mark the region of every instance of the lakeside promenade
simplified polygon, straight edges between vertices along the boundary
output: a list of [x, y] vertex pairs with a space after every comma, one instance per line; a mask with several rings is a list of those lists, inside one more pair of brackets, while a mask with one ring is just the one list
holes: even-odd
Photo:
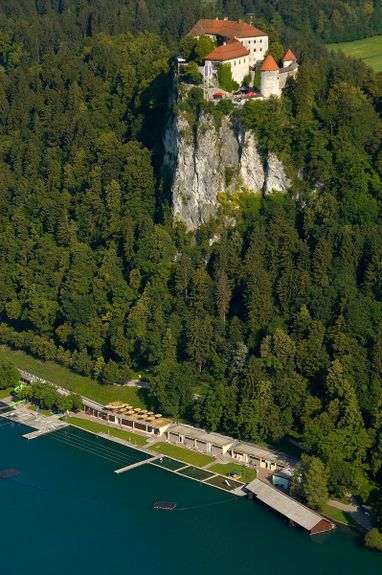
[[[224, 473], [222, 467], [231, 461], [231, 466], [243, 467], [240, 463], [227, 456], [211, 457], [212, 461], [200, 466], [187, 464], [173, 456], [169, 456], [164, 448], [162, 457], [158, 458], [157, 454], [162, 452], [160, 448], [168, 446], [170, 449], [171, 443], [167, 439], [164, 444], [162, 441], [154, 441], [160, 438], [149, 437], [147, 433], [140, 433], [139, 430], [134, 430], [133, 436], [137, 438], [137, 434], [146, 440], [155, 442], [144, 450], [131, 441], [123, 441], [127, 447], [144, 451], [153, 461], [153, 465], [164, 468], [168, 471], [212, 486], [216, 488], [231, 492], [236, 495], [247, 495], [243, 488], [251, 479], [239, 481], [240, 477], [234, 480], [230, 477], [220, 473]], [[27, 381], [32, 382], [38, 379], [51, 384], [61, 393], [67, 394], [70, 393], [67, 389], [38, 377], [23, 370], [19, 370], [23, 381]], [[49, 426], [41, 425], [45, 418], [39, 415], [40, 421], [34, 426], [35, 431], [30, 434], [26, 434], [27, 438], [34, 438], [49, 432]], [[267, 482], [270, 478], [271, 473], [267, 470], [257, 469], [258, 478]], [[175, 447], [175, 449], [197, 455], [200, 451], [196, 449], [185, 449], [185, 447]], [[118, 430], [122, 430], [122, 426], [110, 424], [109, 420], [102, 423], [111, 429]], [[110, 437], [108, 434], [97, 433], [95, 434], [120, 443], [123, 442]], [[51, 416], [50, 421], [56, 420], [51, 430], [54, 431], [57, 427], [58, 416]], [[166, 466], [167, 461], [175, 462], [179, 464], [176, 469]], [[96, 418], [90, 417], [82, 412], [80, 417], [89, 421], [96, 420]], [[31, 414], [30, 410], [26, 419], [32, 420]], [[219, 467], [220, 465], [219, 473], [213, 469], [214, 466]], [[19, 422], [28, 424], [23, 417]], [[102, 404], [98, 404], [99, 409], [103, 408]], [[275, 456], [279, 456], [279, 452], [274, 452]], [[82, 396], [83, 400], [92, 401]], [[367, 520], [362, 524], [366, 527]], [[85, 429], [80, 424], [78, 428]], [[24, 412], [29, 411], [25, 407]], [[245, 465], [246, 469], [251, 466]], [[254, 444], [252, 448], [257, 449]], [[187, 426], [191, 429], [198, 429]], [[212, 468], [210, 473], [208, 468]], [[151, 449], [157, 446], [157, 449]], [[356, 513], [359, 514], [359, 508]], [[86, 431], [90, 430], [85, 427]], [[196, 473], [196, 477], [192, 476]]]

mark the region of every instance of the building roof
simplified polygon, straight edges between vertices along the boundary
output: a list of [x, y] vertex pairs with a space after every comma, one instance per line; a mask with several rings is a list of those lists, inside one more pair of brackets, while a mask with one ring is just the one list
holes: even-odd
[[325, 519], [324, 518], [290, 497], [286, 495], [278, 489], [259, 480], [260, 479], [255, 479], [247, 485], [246, 489], [255, 494], [257, 498], [268, 506], [274, 509], [295, 523], [310, 531], [312, 529], [321, 521]]
[[279, 477], [284, 479], [291, 480], [293, 473], [291, 472], [293, 471], [288, 468], [284, 469], [283, 469], [274, 473], [273, 476]]
[[292, 49], [288, 49], [284, 55], [283, 57], [283, 61], [293, 61], [293, 62], [297, 61], [297, 59], [293, 52], [290, 50]]
[[255, 457], [255, 458], [262, 459], [276, 463], [280, 466], [286, 466], [295, 467], [297, 460], [281, 452], [268, 450], [268, 449], [260, 447], [254, 444], [242, 442], [238, 442], [232, 446], [232, 450]]
[[279, 73], [282, 74], [288, 74], [293, 71], [298, 69], [299, 67], [298, 63], [296, 62], [292, 62], [291, 64], [285, 67], [280, 68]]
[[279, 67], [271, 54], [268, 54], [265, 58], [259, 69], [261, 70], [259, 71], [279, 71]]
[[206, 56], [205, 55], [205, 60], [210, 61], [228, 61], [233, 59], [247, 56], [250, 53], [248, 49], [246, 49], [242, 43], [237, 40], [232, 39], [225, 44], [216, 48]]
[[189, 438], [198, 440], [202, 442], [209, 443], [218, 446], [222, 447], [231, 445], [234, 441], [233, 438], [216, 433], [212, 432], [207, 432], [203, 430], [198, 429], [191, 426], [178, 424], [171, 427], [168, 431], [169, 433], [181, 435]]
[[157, 429], [161, 429], [164, 427], [168, 427], [172, 424], [171, 420], [162, 417], [148, 418], [148, 415], [144, 414], [132, 414], [120, 412], [113, 411], [108, 409], [101, 404], [88, 398], [82, 397], [83, 406], [84, 405], [98, 411], [108, 415], [115, 416], [119, 418], [127, 420], [138, 424], [142, 424]]
[[211, 35], [229, 38], [241, 38], [252, 37], [267, 36], [266, 33], [248, 24], [242, 20], [233, 21], [226, 19], [200, 19], [189, 32], [188, 35], [193, 36]]

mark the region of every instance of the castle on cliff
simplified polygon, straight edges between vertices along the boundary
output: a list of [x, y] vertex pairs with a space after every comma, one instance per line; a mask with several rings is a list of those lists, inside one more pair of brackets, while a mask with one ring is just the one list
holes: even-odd
[[271, 96], [280, 96], [288, 77], [296, 75], [298, 68], [297, 58], [289, 48], [282, 58], [282, 67], [280, 68], [273, 57], [268, 51], [269, 39], [266, 33], [241, 20], [235, 21], [218, 18], [214, 19], [202, 19], [197, 22], [188, 35], [197, 39], [202, 36], [209, 36], [218, 46], [205, 56], [205, 75], [216, 75], [220, 64], [230, 64], [233, 80], [241, 85], [245, 76], [259, 69], [260, 73], [260, 93], [262, 97], [267, 98]]

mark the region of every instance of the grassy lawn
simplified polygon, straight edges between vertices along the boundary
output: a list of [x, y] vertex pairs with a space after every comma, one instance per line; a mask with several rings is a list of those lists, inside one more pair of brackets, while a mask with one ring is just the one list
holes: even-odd
[[156, 451], [162, 454], [185, 462], [195, 466], [202, 467], [205, 465], [214, 461], [213, 457], [199, 453], [183, 448], [169, 444], [160, 442], [150, 447], [151, 450]]
[[0, 389], [0, 399], [2, 399], [6, 398], [10, 396], [12, 391], [13, 391], [13, 388], [8, 388], [6, 389]]
[[239, 480], [248, 483], [256, 478], [256, 470], [254, 469], [232, 463], [226, 464], [216, 464], [208, 468], [208, 471], [216, 472], [217, 473], [228, 476], [231, 471], [235, 470], [239, 471], [240, 475]]
[[331, 506], [326, 503], [322, 509], [322, 513], [333, 521], [338, 521], [350, 526], [358, 526], [357, 522], [347, 513], [341, 510]]
[[375, 36], [364, 39], [341, 43], [328, 44], [326, 48], [344, 52], [345, 55], [363, 60], [368, 65], [376, 71], [382, 71], [382, 36]]
[[34, 358], [19, 350], [15, 351], [11, 350], [5, 346], [0, 346], [0, 359], [6, 359], [10, 361], [17, 367], [68, 389], [74, 392], [88, 397], [103, 404], [106, 404], [114, 400], [119, 400], [130, 404], [134, 407], [145, 408], [145, 391], [136, 388], [102, 385], [89, 377], [82, 376], [73, 372], [70, 370], [51, 361], [43, 362]]
[[89, 431], [96, 433], [101, 433], [99, 432], [107, 433], [111, 436], [126, 440], [130, 442], [139, 446], [143, 446], [147, 444], [147, 439], [144, 437], [133, 433], [128, 431], [116, 429], [100, 423], [87, 420], [81, 418], [73, 417], [69, 417], [64, 420], [69, 423], [77, 426]]

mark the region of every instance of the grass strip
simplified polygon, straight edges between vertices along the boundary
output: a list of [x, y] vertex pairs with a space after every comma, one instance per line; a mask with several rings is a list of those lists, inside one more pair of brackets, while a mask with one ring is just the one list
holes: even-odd
[[5, 346], [0, 346], [0, 359], [5, 359], [10, 361], [17, 367], [65, 388], [94, 400], [102, 404], [106, 404], [112, 401], [120, 400], [135, 407], [145, 408], [145, 390], [134, 387], [124, 387], [112, 385], [102, 385], [92, 378], [80, 375], [52, 361], [41, 361], [34, 358], [22, 351], [18, 350], [12, 350]]
[[101, 432], [109, 434], [111, 436], [128, 441], [133, 444], [140, 446], [143, 446], [147, 444], [147, 439], [144, 437], [125, 430], [116, 429], [100, 423], [72, 416], [64, 419], [69, 423], [86, 430], [91, 431], [95, 433], [99, 433]]
[[225, 464], [216, 464], [208, 468], [208, 472], [209, 471], [221, 474], [229, 477], [230, 472], [234, 471], [238, 471], [240, 476], [237, 478], [245, 483], [248, 483], [257, 477], [256, 470], [254, 469], [232, 463]]
[[162, 442], [160, 442], [150, 447], [150, 450], [155, 451], [162, 454], [185, 462], [198, 467], [202, 467], [209, 463], [213, 462], [214, 458], [210, 456], [200, 453], [194, 452], [190, 450], [173, 445]]
[[322, 514], [326, 516], [330, 519], [335, 522], [339, 522], [354, 527], [358, 527], [358, 524], [353, 518], [350, 514], [342, 510], [332, 506], [326, 503], [321, 510]]

